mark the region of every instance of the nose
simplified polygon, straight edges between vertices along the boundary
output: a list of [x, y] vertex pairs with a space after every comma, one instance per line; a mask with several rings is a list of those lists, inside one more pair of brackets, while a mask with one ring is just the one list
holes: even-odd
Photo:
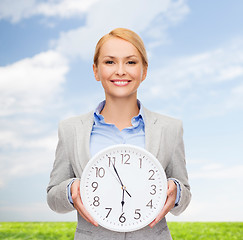
[[120, 76], [122, 76], [126, 74], [125, 66], [121, 63], [119, 64], [117, 64], [116, 74]]

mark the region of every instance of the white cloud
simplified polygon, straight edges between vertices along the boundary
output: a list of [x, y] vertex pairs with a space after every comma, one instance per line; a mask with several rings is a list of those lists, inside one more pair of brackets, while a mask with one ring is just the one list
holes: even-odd
[[[100, 37], [112, 29], [118, 27], [126, 27], [136, 31], [149, 39], [148, 46], [148, 51], [152, 48], [168, 41], [166, 31], [168, 27], [179, 22], [188, 14], [189, 10], [185, 0], [179, 0], [175, 1], [171, 0], [154, 0], [153, 2], [136, 0], [132, 1], [128, 0], [121, 1], [107, 0], [50, 0], [46, 1], [28, 0], [13, 0], [10, 7], [10, 1], [4, 0], [0, 2], [0, 19], [8, 19], [12, 22], [16, 23], [26, 18], [30, 18], [36, 15], [40, 15], [46, 17], [57, 16], [61, 18], [78, 17], [86, 17], [85, 26], [62, 33], [59, 39], [50, 41], [57, 51], [63, 53], [67, 56], [77, 56], [86, 59], [93, 55], [94, 48], [96, 43]], [[51, 23], [46, 24], [51, 26]]]
[[156, 94], [156, 97], [169, 98], [173, 97], [173, 95], [179, 95], [185, 90], [192, 87], [195, 85], [199, 84], [202, 86], [210, 84], [214, 84], [221, 83], [225, 81], [233, 81], [235, 78], [243, 76], [243, 58], [239, 58], [243, 55], [243, 49], [240, 45], [236, 51], [232, 52], [230, 48], [219, 49], [204, 53], [192, 56], [173, 59], [173, 63], [169, 64], [163, 68], [159, 69], [152, 70], [150, 79], [155, 84], [150, 84], [150, 91]]
[[222, 164], [207, 164], [209, 165], [202, 166], [201, 169], [194, 171], [190, 173], [190, 179], [225, 179], [234, 179], [239, 180], [239, 181], [243, 179], [243, 174], [242, 176], [243, 169], [243, 165], [226, 166]]
[[0, 123], [0, 140], [1, 152], [0, 157], [1, 161], [0, 176], [0, 185], [3, 187], [8, 179], [14, 177], [27, 176], [42, 172], [46, 172], [52, 163], [54, 158], [53, 154], [57, 141], [57, 133], [50, 129], [47, 119], [42, 121], [44, 115], [49, 118], [52, 117], [50, 109], [54, 109], [56, 105], [59, 105], [58, 98], [60, 101], [59, 95], [62, 90], [62, 85], [65, 81], [65, 75], [69, 70], [68, 62], [62, 55], [54, 51], [48, 51], [36, 55], [31, 58], [26, 58], [5, 67], [0, 67], [0, 114], [1, 118]]
[[74, 17], [78, 17], [82, 16], [82, 14], [88, 11], [92, 5], [99, 1], [100, 0], [62, 0], [60, 1], [50, 1], [41, 3], [37, 5], [35, 13], [40, 14], [46, 16], [57, 16], [65, 18]]
[[46, 17], [58, 17], [63, 18], [78, 17], [82, 17], [84, 13], [88, 11], [92, 5], [96, 3], [96, 2], [100, 0], [50, 0], [46, 1], [30, 0], [10, 0], [12, 1], [4, 0], [0, 0], [0, 19], [9, 19], [12, 23], [16, 23], [24, 19], [32, 17], [38, 15]]
[[209, 51], [190, 56], [174, 58], [169, 63], [158, 69], [151, 69], [148, 75], [148, 80], [143, 82], [143, 96], [147, 102], [152, 102], [161, 100], [166, 103], [168, 100], [171, 110], [174, 106], [170, 106], [175, 98], [178, 105], [174, 107], [183, 110], [185, 107], [189, 108], [190, 105], [196, 107], [193, 111], [195, 115], [202, 117], [219, 115], [223, 115], [228, 112], [236, 109], [243, 108], [242, 87], [242, 83], [238, 80], [243, 77], [243, 39], [238, 38], [237, 41], [232, 40], [225, 45], [211, 51]]
[[8, 19], [12, 22], [14, 23], [19, 21], [23, 18], [26, 18], [31, 16], [34, 8], [35, 8], [36, 2], [35, 0], [16, 0], [10, 1], [6, 0], [2, 0], [1, 2], [0, 0], [0, 19]]
[[[207, 193], [206, 189], [204, 189], [202, 185], [201, 189], [202, 193], [196, 196], [192, 194], [192, 199], [190, 204], [186, 210], [182, 214], [178, 216], [174, 216], [170, 214], [166, 216], [167, 221], [207, 221], [214, 221], [212, 222], [219, 221], [219, 222], [226, 221], [242, 221], [242, 215], [243, 213], [242, 208], [232, 206], [242, 206], [240, 195], [238, 199], [236, 198], [232, 198], [230, 194], [227, 194], [227, 191], [216, 194], [218, 195], [211, 196]], [[209, 187], [217, 187], [213, 185]]]
[[[10, 148], [15, 149], [24, 149], [27, 151], [29, 151], [33, 149], [38, 149], [42, 150], [53, 151], [54, 150], [56, 145], [57, 139], [56, 133], [52, 133], [44, 136], [38, 136], [34, 128], [38, 128], [41, 125], [38, 125], [38, 121], [34, 124], [26, 126], [22, 126], [24, 125], [16, 121], [12, 121], [11, 123], [16, 125], [17, 128], [21, 126], [21, 130], [16, 131], [16, 129], [10, 129], [10, 128], [6, 130], [2, 129], [0, 129], [0, 145], [2, 150], [5, 150]], [[30, 136], [31, 132], [33, 136]], [[7, 127], [7, 125], [4, 126]]]
[[186, 210], [178, 217], [169, 214], [166, 220], [173, 221], [242, 221], [243, 208], [237, 207], [241, 205], [243, 194], [239, 189], [241, 189], [243, 166], [242, 164], [234, 164], [232, 167], [232, 161], [228, 161], [226, 165], [224, 159], [218, 163], [216, 162], [203, 160], [208, 164], [203, 163], [201, 158], [193, 163], [195, 169], [190, 171], [191, 163], [188, 170], [192, 196], [191, 202]]
[[6, 116], [22, 112], [34, 112], [42, 110], [42, 107], [51, 101], [61, 89], [61, 85], [65, 80], [65, 75], [68, 70], [68, 64], [65, 58], [58, 53], [53, 51], [49, 51], [38, 54], [32, 58], [23, 59], [13, 64], [4, 67], [0, 67], [0, 107], [0, 116]]
[[243, 109], [243, 84], [240, 84], [235, 87], [233, 87], [230, 91], [229, 95], [225, 103], [225, 108], [228, 109], [239, 109], [237, 110]]
[[166, 41], [166, 30], [170, 24], [175, 24], [185, 17], [189, 10], [184, 0], [175, 1], [167, 0], [166, 1], [154, 0], [153, 2], [136, 0], [132, 1], [128, 0], [121, 1], [107, 0], [103, 0], [94, 5], [87, 13], [86, 21], [86, 25], [77, 29], [62, 33], [59, 39], [55, 41], [52, 41], [53, 46], [64, 55], [74, 57], [78, 56], [84, 59], [90, 59], [93, 53], [96, 43], [100, 37], [115, 28], [120, 27], [130, 28], [140, 34], [144, 34], [149, 40], [148, 46], [157, 46], [165, 41]]
[[[34, 126], [30, 125], [24, 129], [17, 121], [13, 121], [10, 123], [15, 124], [16, 128], [20, 128], [16, 131], [10, 129], [6, 131], [0, 129], [0, 144], [1, 148], [0, 159], [1, 159], [0, 166], [0, 188], [5, 186], [9, 179], [23, 177], [33, 176], [39, 173], [45, 173], [50, 171], [54, 160], [54, 152], [57, 142], [57, 133], [52, 132], [43, 136], [34, 134], [29, 136]], [[35, 126], [37, 127], [43, 123], [37, 121]]]

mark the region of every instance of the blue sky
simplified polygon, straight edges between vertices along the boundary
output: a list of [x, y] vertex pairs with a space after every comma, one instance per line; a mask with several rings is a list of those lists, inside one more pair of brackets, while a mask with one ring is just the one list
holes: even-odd
[[243, 158], [242, 154], [243, 144], [243, 27], [243, 2], [239, 0], [204, 1], [168, 0], [125, 0], [121, 1], [111, 0], [0, 0], [0, 217], [0, 221], [75, 221], [76, 216], [74, 212], [62, 215], [52, 212], [46, 204], [46, 188], [54, 159], [57, 137], [57, 125], [60, 120], [92, 110], [104, 97], [101, 85], [95, 81], [92, 71], [92, 60], [95, 45], [99, 38], [112, 29], [118, 27], [127, 27], [137, 32], [144, 40], [149, 56], [149, 69], [147, 78], [139, 90], [139, 98], [146, 107], [158, 112], [182, 119], [184, 124], [184, 137], [188, 172], [193, 196], [191, 204], [185, 212], [177, 217], [168, 214], [167, 219], [171, 221], [242, 221], [243, 212], [242, 203]]

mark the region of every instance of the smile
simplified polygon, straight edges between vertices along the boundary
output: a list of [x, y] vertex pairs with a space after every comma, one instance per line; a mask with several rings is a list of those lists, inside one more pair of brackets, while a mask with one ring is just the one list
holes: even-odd
[[125, 86], [129, 84], [130, 81], [131, 83], [131, 80], [111, 80], [112, 83], [117, 86]]

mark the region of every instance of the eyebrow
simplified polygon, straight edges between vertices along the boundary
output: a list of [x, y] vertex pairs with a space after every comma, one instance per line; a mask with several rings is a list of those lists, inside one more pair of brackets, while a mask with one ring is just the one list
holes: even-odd
[[[134, 55], [130, 55], [124, 58], [126, 58], [126, 59], [134, 57], [138, 58], [138, 56]], [[106, 55], [108, 56], [103, 56], [105, 57], [103, 58], [108, 57], [112, 59], [117, 58], [114, 56]]]

